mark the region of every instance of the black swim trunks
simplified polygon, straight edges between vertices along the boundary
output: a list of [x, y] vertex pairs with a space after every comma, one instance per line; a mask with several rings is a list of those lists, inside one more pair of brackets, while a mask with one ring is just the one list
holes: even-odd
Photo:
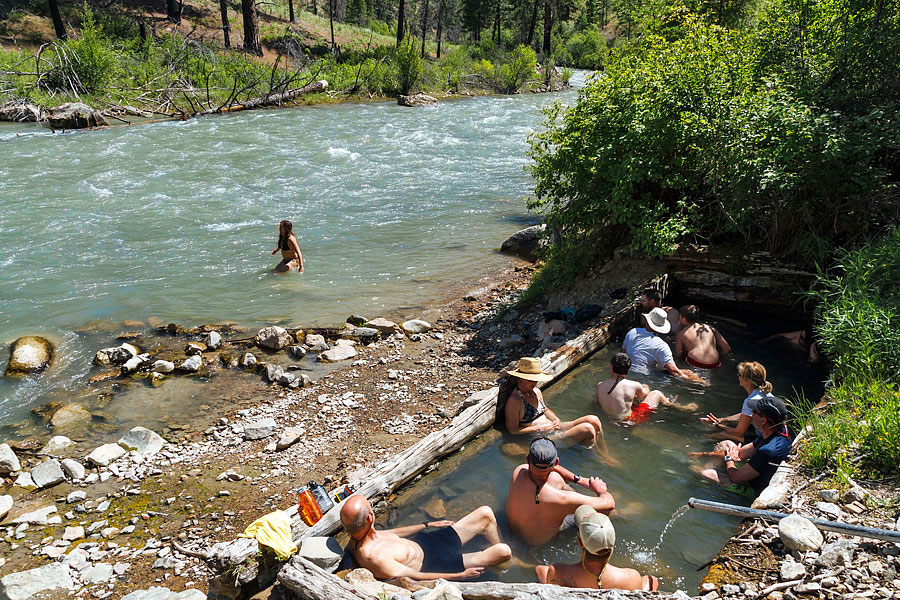
[[432, 573], [458, 573], [465, 570], [462, 555], [462, 543], [454, 528], [449, 527], [432, 528], [424, 530], [414, 535], [411, 539], [422, 547], [424, 556], [421, 572]]

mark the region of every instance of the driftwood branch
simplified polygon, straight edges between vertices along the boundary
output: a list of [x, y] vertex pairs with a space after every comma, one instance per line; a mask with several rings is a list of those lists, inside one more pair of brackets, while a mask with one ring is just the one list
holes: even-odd
[[342, 580], [333, 576], [300, 556], [295, 556], [286, 564], [282, 568], [277, 577], [277, 581], [292, 591], [294, 595], [305, 600], [375, 600], [375, 597], [358, 591]]
[[304, 94], [322, 91], [326, 89], [328, 84], [326, 80], [320, 80], [301, 87], [277, 94], [272, 94], [257, 98], [252, 99], [240, 104], [228, 106], [223, 105], [216, 109], [205, 110], [197, 113], [197, 115], [204, 115], [219, 112], [231, 112], [241, 110], [247, 110], [282, 104], [291, 101]]

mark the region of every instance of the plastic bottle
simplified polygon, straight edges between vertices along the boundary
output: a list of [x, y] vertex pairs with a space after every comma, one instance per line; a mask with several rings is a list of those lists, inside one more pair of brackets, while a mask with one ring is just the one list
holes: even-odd
[[309, 490], [315, 499], [320, 509], [322, 514], [327, 513], [334, 505], [334, 503], [328, 495], [327, 491], [320, 485], [311, 480], [309, 483]]
[[321, 519], [323, 514], [315, 498], [308, 487], [304, 487], [299, 490], [298, 509], [301, 518], [306, 525], [311, 526]]
[[353, 489], [348, 485], [346, 485], [334, 491], [332, 495], [332, 499], [334, 500], [335, 504], [339, 504], [345, 500], [351, 495], [353, 494]]

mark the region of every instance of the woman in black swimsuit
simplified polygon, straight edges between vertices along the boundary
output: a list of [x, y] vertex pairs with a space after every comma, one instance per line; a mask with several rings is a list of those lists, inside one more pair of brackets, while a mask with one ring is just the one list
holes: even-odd
[[599, 418], [595, 415], [587, 415], [573, 421], [561, 422], [551, 410], [544, 404], [541, 392], [536, 386], [538, 382], [549, 381], [553, 377], [541, 371], [539, 359], [526, 357], [520, 359], [516, 370], [506, 372], [510, 376], [515, 377], [517, 386], [510, 394], [506, 402], [504, 413], [506, 427], [511, 434], [528, 434], [551, 435], [589, 446], [603, 447], [602, 427]]
[[288, 220], [281, 220], [279, 227], [279, 236], [276, 248], [272, 252], [273, 256], [280, 250], [282, 254], [283, 260], [274, 268], [273, 273], [283, 273], [292, 270], [296, 270], [301, 273], [304, 273], [303, 261], [297, 240], [292, 231], [292, 222]]

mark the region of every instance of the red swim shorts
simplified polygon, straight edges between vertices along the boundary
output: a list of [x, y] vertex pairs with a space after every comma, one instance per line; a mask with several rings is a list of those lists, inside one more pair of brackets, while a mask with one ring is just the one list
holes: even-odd
[[705, 369], [713, 369], [718, 368], [722, 365], [721, 360], [719, 360], [715, 363], [703, 363], [694, 359], [689, 356], [685, 356], [685, 361], [695, 367]]
[[628, 420], [635, 424], [640, 424], [648, 421], [655, 411], [656, 410], [646, 403], [644, 401], [632, 410], [630, 418]]

